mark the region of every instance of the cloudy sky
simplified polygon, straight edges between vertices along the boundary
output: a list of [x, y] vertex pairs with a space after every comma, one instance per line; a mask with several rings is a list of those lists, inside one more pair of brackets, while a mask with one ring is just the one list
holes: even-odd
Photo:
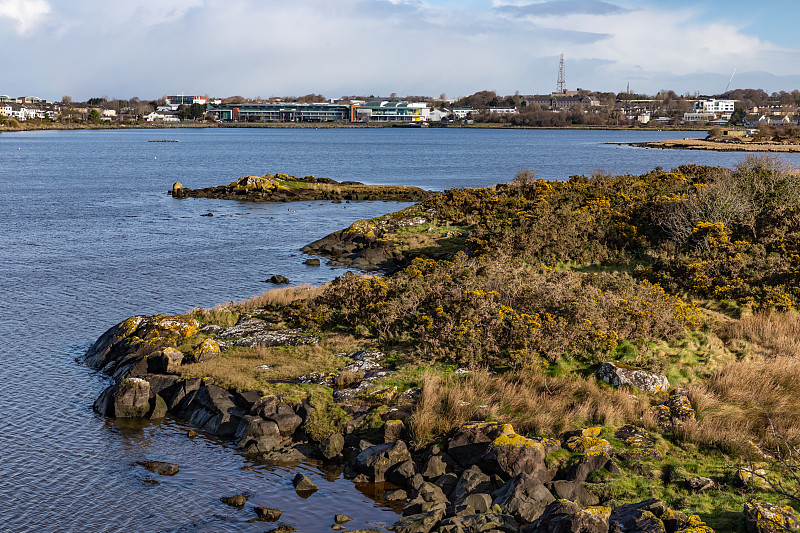
[[486, 88], [504, 94], [547, 93], [556, 89], [559, 55], [565, 53], [567, 87], [620, 92], [630, 83], [631, 90], [652, 94], [662, 89], [704, 94], [722, 93], [735, 69], [732, 88], [761, 88], [769, 92], [800, 88], [800, 38], [796, 28], [800, 7], [795, 1], [623, 0], [129, 0], [0, 0], [0, 94], [58, 99], [67, 94], [80, 101], [95, 96], [154, 98], [178, 92], [224, 96], [265, 97], [321, 93], [328, 97], [354, 94], [463, 96]]

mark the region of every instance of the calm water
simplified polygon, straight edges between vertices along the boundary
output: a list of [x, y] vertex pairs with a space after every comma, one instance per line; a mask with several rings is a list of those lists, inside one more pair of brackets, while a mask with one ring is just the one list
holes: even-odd
[[[698, 136], [694, 133], [510, 130], [235, 130], [213, 130], [32, 132], [0, 135], [0, 399], [0, 500], [0, 529], [14, 531], [264, 531], [266, 524], [247, 524], [253, 505], [283, 508], [282, 521], [306, 531], [329, 531], [335, 512], [345, 512], [355, 518], [351, 528], [380, 526], [397, 520], [395, 512], [359, 492], [351, 482], [304, 464], [291, 469], [254, 466], [225, 443], [208, 437], [186, 438], [187, 427], [174, 419], [145, 427], [106, 420], [92, 413], [91, 404], [109, 380], [75, 361], [106, 328], [136, 313], [182, 313], [193, 307], [246, 298], [268, 288], [260, 280], [282, 273], [295, 282], [320, 283], [344, 272], [340, 269], [307, 267], [297, 249], [353, 221], [402, 208], [405, 204], [369, 203], [351, 204], [309, 203], [262, 205], [196, 199], [174, 200], [165, 193], [175, 180], [193, 188], [227, 183], [241, 175], [279, 172], [381, 183], [411, 184], [433, 189], [487, 185], [507, 181], [521, 168], [535, 169], [539, 176], [558, 179], [599, 170], [636, 173], [690, 162], [731, 166], [743, 157], [738, 154], [634, 149], [601, 143]], [[153, 476], [134, 464], [145, 459], [179, 463], [181, 473], [156, 485], [145, 482]], [[322, 488], [307, 501], [294, 494], [290, 480], [300, 468]], [[220, 496], [249, 492], [248, 506], [240, 512], [219, 502]], [[148, 139], [178, 139], [180, 143], [147, 143]], [[800, 165], [796, 154], [789, 160]]]

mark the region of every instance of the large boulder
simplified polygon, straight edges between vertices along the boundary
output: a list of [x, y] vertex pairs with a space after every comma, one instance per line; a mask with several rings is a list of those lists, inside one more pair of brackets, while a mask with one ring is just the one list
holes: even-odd
[[542, 442], [524, 437], [514, 432], [513, 427], [509, 424], [504, 424], [499, 429], [499, 434], [492, 440], [483, 456], [479, 459], [478, 464], [486, 474], [496, 474], [506, 480], [523, 473], [534, 475], [542, 481], [550, 481], [556, 472], [548, 469], [545, 463], [546, 450]]
[[493, 494], [494, 498], [493, 505], [498, 505], [503, 512], [510, 514], [519, 520], [526, 522], [532, 522], [541, 516], [547, 506], [555, 500], [553, 496], [536, 476], [523, 473], [512, 478]]
[[199, 322], [195, 319], [183, 316], [152, 315], [131, 317], [106, 331], [88, 350], [85, 356], [86, 363], [91, 367], [102, 369], [107, 373], [113, 373], [114, 368], [114, 361], [133, 354], [146, 355], [175, 342], [192, 336], [198, 332]]
[[237, 448], [245, 450], [245, 453], [251, 454], [271, 452], [281, 444], [281, 436], [277, 424], [273, 421], [250, 415], [244, 415], [240, 421], [234, 436]]
[[450, 494], [450, 500], [457, 505], [461, 504], [466, 497], [472, 494], [479, 493], [491, 493], [494, 489], [490, 477], [481, 471], [477, 465], [473, 465], [462, 473], [458, 481]]
[[583, 482], [577, 481], [571, 481], [561, 480], [545, 484], [553, 496], [559, 499], [563, 499], [572, 501], [584, 506], [597, 506], [600, 502], [598, 497], [587, 489]]
[[180, 411], [179, 416], [202, 430], [224, 437], [234, 437], [244, 414], [234, 401], [232, 394], [218, 386], [209, 384], [201, 387], [187, 396]]
[[166, 401], [169, 412], [174, 413], [178, 413], [187, 399], [191, 394], [199, 389], [202, 385], [202, 380], [199, 378], [177, 380], [173, 385], [165, 389], [160, 393]]
[[596, 374], [599, 379], [614, 386], [629, 385], [648, 392], [659, 392], [668, 389], [670, 385], [666, 376], [657, 374], [641, 369], [625, 365], [618, 363], [604, 362]]
[[192, 350], [191, 362], [198, 363], [207, 361], [215, 358], [220, 355], [220, 345], [213, 339], [206, 339]]
[[545, 533], [608, 533], [611, 509], [604, 507], [588, 507], [584, 509], [573, 501], [560, 499], [549, 504], [542, 515], [536, 523], [535, 531]]
[[396, 442], [377, 445], [368, 448], [359, 453], [355, 459], [355, 465], [361, 472], [369, 476], [374, 482], [384, 482], [386, 473], [391, 467], [395, 465], [411, 459], [410, 453], [404, 441], [396, 441]]
[[166, 347], [147, 356], [148, 373], [161, 374], [166, 374], [177, 373], [185, 358], [184, 354], [178, 350], [172, 347]]
[[150, 385], [148, 381], [140, 378], [127, 378], [108, 387], [94, 403], [94, 409], [102, 415], [119, 418], [144, 417], [151, 410], [150, 397]]
[[303, 423], [303, 419], [299, 417], [289, 405], [273, 397], [270, 396], [258, 399], [250, 410], [250, 414], [259, 416], [266, 420], [271, 420], [277, 424], [282, 436], [287, 437], [292, 436], [297, 428]]
[[252, 407], [250, 413], [261, 417], [265, 419], [274, 421], [277, 425], [282, 436], [287, 437], [293, 435], [295, 431], [302, 423], [302, 418], [295, 413], [291, 406], [273, 397], [265, 397], [259, 399]]
[[618, 469], [606, 452], [590, 452], [580, 457], [577, 462], [568, 467], [559, 477], [569, 481], [577, 481], [582, 482], [586, 481], [591, 474], [596, 471], [604, 468], [610, 472], [618, 472]]
[[795, 515], [794, 509], [790, 506], [780, 506], [763, 501], [752, 499], [744, 504], [744, 518], [748, 533], [763, 533], [794, 532], [798, 531], [798, 521]]
[[458, 428], [453, 436], [449, 441], [447, 450], [448, 454], [461, 464], [465, 469], [477, 463], [480, 458], [488, 449], [492, 442], [502, 431], [501, 425], [493, 422], [473, 422], [463, 425]]

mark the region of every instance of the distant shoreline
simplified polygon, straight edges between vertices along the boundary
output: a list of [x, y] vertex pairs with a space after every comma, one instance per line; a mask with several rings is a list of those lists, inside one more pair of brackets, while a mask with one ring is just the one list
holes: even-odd
[[[305, 123], [290, 122], [286, 123], [193, 123], [166, 124], [160, 123], [128, 124], [70, 124], [38, 123], [32, 124], [20, 123], [18, 127], [13, 128], [6, 125], [0, 125], [0, 133], [13, 132], [59, 130], [108, 130], [181, 129], [230, 128], [278, 128], [327, 129], [379, 128], [405, 127], [405, 124], [383, 123], [335, 123], [331, 122]], [[436, 128], [455, 129], [460, 128], [483, 129], [522, 129], [545, 130], [592, 130], [652, 132], [659, 131], [705, 131], [705, 128], [677, 127], [662, 127], [658, 129], [643, 128], [626, 126], [566, 126], [554, 127], [518, 126], [496, 123], [454, 124], [435, 125], [435, 123], [427, 128]]]
[[667, 140], [637, 143], [606, 143], [609, 144], [620, 144], [644, 148], [663, 149], [698, 150], [732, 152], [780, 152], [789, 153], [800, 152], [800, 144], [784, 144], [768, 142], [763, 143], [757, 142], [713, 141], [701, 139], [692, 139], [686, 138], [677, 140]]

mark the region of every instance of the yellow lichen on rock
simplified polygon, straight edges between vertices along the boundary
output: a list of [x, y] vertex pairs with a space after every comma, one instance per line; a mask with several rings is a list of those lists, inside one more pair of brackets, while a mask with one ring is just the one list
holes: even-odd
[[610, 453], [613, 449], [611, 445], [607, 440], [597, 437], [572, 436], [566, 441], [566, 447], [571, 451], [581, 453], [596, 453], [601, 452], [606, 453]]
[[397, 386], [393, 386], [388, 388], [382, 389], [368, 393], [365, 396], [367, 400], [376, 401], [382, 401], [384, 402], [389, 401], [396, 395], [397, 391]]
[[159, 336], [176, 336], [186, 338], [190, 337], [196, 334], [200, 325], [196, 319], [178, 315], [169, 316], [163, 315], [155, 315], [152, 319], [149, 325], [159, 333]]
[[[504, 432], [502, 433], [492, 441], [492, 446], [500, 448], [507, 447], [511, 447], [516, 449], [529, 448], [543, 448], [542, 443], [525, 437], [513, 432], [513, 427], [511, 432], [508, 433]], [[510, 424], [505, 424], [510, 428]]]
[[220, 345], [213, 339], [206, 339], [198, 346], [193, 351], [193, 362], [202, 362], [213, 358], [219, 356], [220, 352]]

